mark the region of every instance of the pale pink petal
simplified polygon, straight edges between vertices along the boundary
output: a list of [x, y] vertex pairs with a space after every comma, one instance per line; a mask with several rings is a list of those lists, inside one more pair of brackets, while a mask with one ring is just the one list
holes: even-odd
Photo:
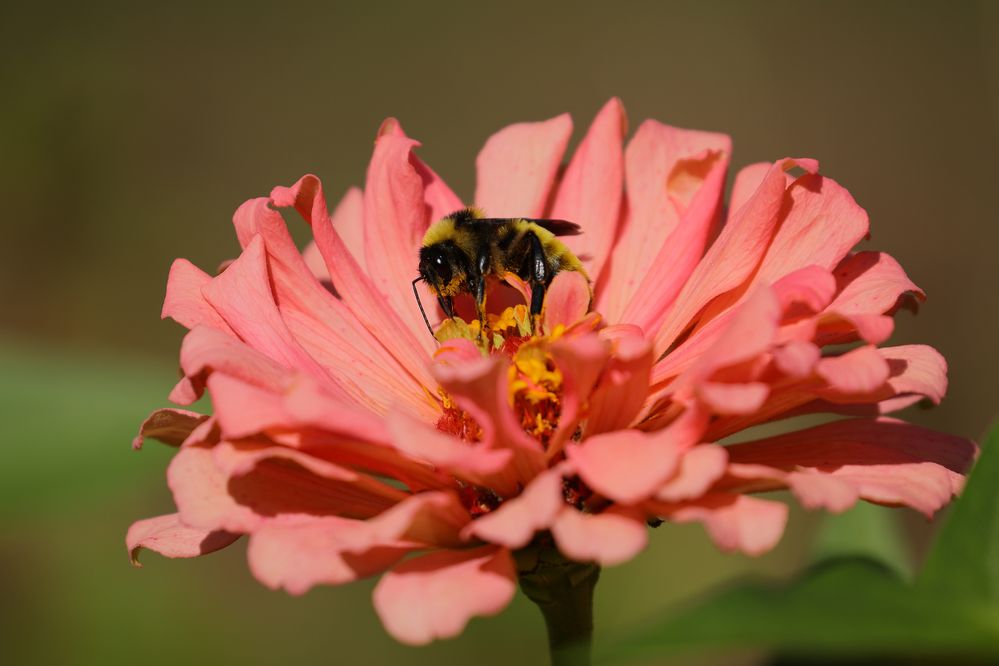
[[538, 531], [548, 528], [560, 509], [565, 506], [562, 494], [562, 473], [557, 469], [551, 469], [534, 478], [521, 494], [504, 502], [495, 510], [473, 521], [465, 530], [468, 535], [515, 550], [526, 546]]
[[778, 224], [787, 182], [784, 171], [796, 165], [809, 170], [817, 168], [817, 164], [807, 160], [785, 158], [773, 164], [756, 191], [729, 219], [719, 236], [693, 271], [669, 311], [665, 324], [655, 337], [657, 354], [662, 354], [689, 325], [693, 317], [713, 298], [739, 286], [751, 275], [767, 252]]
[[316, 585], [323, 584], [337, 585], [353, 581], [379, 573], [394, 565], [415, 547], [403, 544], [378, 544], [357, 552], [350, 551], [346, 542], [353, 530], [367, 531], [364, 521], [332, 517], [326, 517], [299, 523], [266, 525], [251, 535], [247, 555], [250, 569], [256, 579], [272, 589], [282, 588], [294, 595], [303, 594]]
[[788, 518], [788, 507], [783, 503], [730, 493], [714, 492], [696, 500], [674, 504], [660, 503], [650, 503], [648, 508], [657, 515], [677, 523], [701, 522], [718, 547], [724, 551], [739, 551], [754, 556], [763, 554], [775, 546], [783, 533]]
[[[364, 234], [364, 197], [360, 188], [351, 187], [334, 209], [331, 218], [333, 227], [338, 233], [351, 254], [363, 269], [365, 265]], [[323, 266], [324, 273], [328, 274], [320, 252], [319, 257], [319, 264]]]
[[556, 331], [559, 326], [566, 328], [580, 319], [588, 312], [590, 301], [590, 290], [586, 278], [577, 272], [564, 271], [557, 274], [551, 283], [545, 295], [542, 311], [543, 330], [549, 335]]
[[785, 344], [775, 348], [771, 351], [776, 367], [783, 373], [793, 378], [801, 378], [810, 375], [821, 357], [821, 350], [811, 342], [796, 340], [792, 340]]
[[615, 243], [621, 209], [624, 170], [623, 143], [627, 122], [623, 105], [619, 99], [611, 98], [597, 115], [584, 138], [576, 150], [561, 180], [551, 212], [552, 218], [568, 220], [580, 225], [583, 231], [581, 235], [564, 239], [565, 244], [581, 258], [591, 278], [597, 282], [607, 258]]
[[739, 210], [756, 192], [763, 182], [773, 165], [767, 162], [761, 162], [748, 165], [742, 168], [736, 173], [729, 201], [729, 211], [733, 213]]
[[212, 277], [202, 271], [185, 259], [176, 259], [171, 266], [161, 316], [171, 318], [187, 328], [191, 329], [200, 325], [215, 328], [228, 333], [232, 333], [232, 329], [203, 295], [203, 289], [212, 281]]
[[572, 131], [572, 120], [567, 113], [545, 121], [510, 125], [489, 138], [476, 158], [477, 178], [475, 202], [489, 217], [542, 217], [560, 164]]
[[374, 544], [395, 541], [417, 544], [427, 547], [459, 547], [463, 542], [462, 529], [468, 525], [471, 519], [469, 514], [453, 490], [423, 492], [412, 495], [365, 522], [370, 534], [355, 534], [351, 540], [353, 549], [366, 549]]
[[640, 335], [622, 335], [613, 341], [614, 350], [597, 385], [589, 395], [589, 408], [585, 430], [587, 436], [613, 431], [631, 425], [641, 409], [647, 395], [651, 370], [654, 360], [650, 343]]
[[648, 530], [643, 517], [636, 512], [614, 508], [598, 514], [586, 514], [566, 506], [558, 515], [551, 529], [558, 548], [566, 557], [578, 562], [595, 562], [603, 566], [613, 566], [630, 560], [646, 547], [648, 540]]
[[947, 363], [943, 356], [933, 348], [926, 345], [904, 345], [895, 347], [879, 348], [878, 352], [887, 360], [890, 370], [887, 382], [896, 395], [913, 394], [928, 398], [935, 404], [939, 404], [945, 395], [947, 388]]
[[849, 351], [839, 356], [821, 359], [816, 366], [816, 373], [829, 384], [832, 389], [844, 393], [865, 393], [872, 392], [884, 385], [889, 375], [889, 365], [875, 347], [865, 346]]
[[329, 283], [329, 287], [332, 288], [332, 282], [317, 244], [313, 241], [308, 244], [302, 252], [303, 260], [311, 273], [322, 283]]
[[635, 503], [651, 494], [675, 472], [679, 457], [679, 449], [673, 438], [661, 431], [649, 434], [634, 430], [624, 430], [592, 436], [580, 445], [567, 447], [567, 452], [574, 466], [587, 485], [605, 497], [627, 504]]
[[132, 448], [136, 450], [141, 448], [145, 438], [152, 438], [172, 446], [179, 446], [191, 433], [197, 426], [208, 419], [207, 415], [181, 409], [166, 408], [153, 411], [140, 426], [139, 432], [132, 442]]
[[496, 615], [508, 605], [516, 592], [516, 573], [510, 552], [492, 545], [472, 550], [436, 552], [403, 562], [384, 575], [374, 590], [374, 606], [388, 632], [396, 639], [406, 644], [421, 645], [440, 638], [449, 638], [459, 634], [472, 617]]
[[728, 460], [725, 448], [714, 444], [702, 444], [692, 448], [682, 456], [677, 470], [673, 477], [660, 487], [655, 494], [656, 499], [668, 502], [676, 502], [701, 496], [724, 474]]
[[[630, 321], [645, 326], [658, 319], [703, 253], [717, 215], [732, 140], [726, 135], [682, 129], [647, 120], [640, 126], [625, 151], [625, 173], [627, 193], [627, 212], [615, 246], [606, 283], [603, 287], [598, 309], [612, 321]], [[635, 294], [643, 294], [640, 285], [663, 290], [664, 297], [652, 302], [637, 304], [631, 311], [632, 320], [622, 316]], [[659, 271], [658, 263], [668, 255], [673, 273]], [[656, 284], [642, 279], [654, 273]]]
[[763, 405], [770, 393], [770, 388], [768, 384], [761, 382], [737, 383], [701, 382], [696, 387], [697, 397], [716, 414], [723, 415], [752, 414]]
[[133, 565], [141, 566], [138, 559], [141, 549], [148, 549], [170, 558], [184, 558], [195, 557], [213, 552], [229, 545], [238, 539], [240, 535], [222, 531], [191, 528], [180, 522], [178, 514], [169, 514], [135, 522], [131, 525], [126, 536], [126, 545]]
[[[695, 363], [689, 373], [692, 379], [708, 377], [717, 370], [747, 361], [767, 350], [774, 338], [780, 313], [778, 303], [772, 290], [761, 286], [734, 313], [728, 326], [717, 337], [712, 345]], [[673, 353], [682, 353], [680, 349]]]

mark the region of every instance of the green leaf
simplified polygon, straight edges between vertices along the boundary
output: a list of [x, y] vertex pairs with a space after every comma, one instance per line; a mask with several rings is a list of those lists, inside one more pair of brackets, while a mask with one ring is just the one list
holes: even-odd
[[804, 577], [788, 585], [745, 584], [722, 593], [708, 602], [661, 620], [601, 653], [609, 663], [685, 650], [768, 647], [799, 653], [836, 653], [857, 655], [944, 654], [999, 654], [999, 613], [993, 608], [942, 602], [906, 584], [882, 564], [866, 558], [843, 558], [817, 566]]
[[904, 543], [902, 532], [898, 523], [896, 509], [861, 502], [845, 513], [827, 516], [814, 548], [814, 561], [818, 562], [850, 556], [868, 557], [889, 567], [906, 580], [911, 580], [913, 573], [913, 563]]
[[[657, 657], [684, 650], [767, 648], [800, 654], [825, 655], [831, 653], [854, 656], [891, 655], [933, 655], [954, 661], [955, 656], [999, 658], [999, 431], [998, 427], [989, 437], [978, 462], [937, 541], [925, 569], [914, 585], [900, 577], [897, 562], [889, 565], [869, 557], [838, 557], [820, 564], [795, 581], [786, 584], [742, 583], [686, 610], [653, 620], [644, 628], [606, 646], [598, 653], [605, 662], [617, 663], [640, 657]], [[860, 513], [836, 525], [819, 549], [829, 553], [856, 552], [856, 542], [851, 546], [848, 530], [885, 514]], [[866, 539], [860, 534], [860, 551], [868, 553], [882, 552], [894, 557], [893, 545]]]
[[999, 604], [999, 423], [988, 436], [960, 499], [955, 505], [930, 554], [918, 583], [922, 587], [937, 594]]

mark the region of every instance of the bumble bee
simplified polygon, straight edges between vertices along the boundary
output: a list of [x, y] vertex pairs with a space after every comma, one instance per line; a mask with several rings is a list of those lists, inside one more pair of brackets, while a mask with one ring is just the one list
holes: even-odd
[[477, 209], [467, 208], [452, 213], [430, 226], [424, 237], [419, 254], [419, 275], [413, 282], [413, 288], [427, 327], [434, 334], [416, 292], [416, 282], [423, 280], [436, 296], [443, 311], [450, 318], [454, 317], [453, 297], [461, 292], [473, 296], [480, 325], [485, 321], [486, 284], [488, 279], [501, 279], [507, 273], [514, 273], [531, 286], [530, 313], [536, 317], [541, 313], [545, 292], [555, 275], [561, 271], [576, 271], [589, 280], [581, 262], [557, 237], [581, 234], [579, 225], [562, 220], [519, 218], [486, 218]]

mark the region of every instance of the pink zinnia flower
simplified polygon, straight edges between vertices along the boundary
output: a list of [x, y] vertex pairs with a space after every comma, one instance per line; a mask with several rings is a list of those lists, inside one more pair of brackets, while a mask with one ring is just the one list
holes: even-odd
[[[379, 132], [364, 191], [352, 188], [329, 216], [319, 180], [312, 175], [241, 205], [233, 218], [243, 253], [214, 278], [181, 259], [171, 269], [163, 313], [190, 329], [179, 354], [184, 377], [169, 397], [188, 405], [207, 391], [215, 408], [212, 417], [178, 409], [158, 410], [140, 432], [180, 447], [167, 472], [178, 513], [136, 522], [126, 538], [133, 557], [144, 547], [174, 558], [204, 554], [249, 535], [249, 567], [261, 583], [299, 595], [317, 584], [337, 584], [385, 572], [374, 593], [374, 606], [390, 634], [412, 645], [457, 635], [472, 616], [497, 614], [514, 596], [519, 571], [513, 553], [559, 553], [569, 561], [610, 565], [629, 560], [647, 544], [647, 522], [701, 522], [719, 548], [757, 555], [773, 547], [786, 527], [787, 505], [756, 493], [788, 488], [804, 506], [840, 512], [861, 499], [887, 505], [907, 505], [930, 517], [958, 491], [976, 450], [972, 443], [885, 416], [924, 398], [937, 404], [946, 390], [945, 361], [926, 345], [879, 347], [892, 333], [894, 310], [924, 297], [893, 258], [853, 247], [868, 234], [868, 217], [841, 185], [819, 173], [814, 159], [785, 159], [740, 170], [727, 208], [722, 197], [731, 151], [730, 137], [645, 121], [626, 145], [624, 108], [613, 99], [599, 113], [564, 172], [560, 168], [573, 125], [568, 116], [507, 127], [489, 139], [479, 156], [475, 204], [492, 216], [562, 218], [578, 223], [585, 233], [565, 241], [583, 260], [593, 285], [592, 313], [585, 279], [579, 273], [559, 273], [547, 293], [540, 330], [533, 336], [523, 307], [494, 311], [485, 344], [463, 322], [450, 322], [436, 341], [428, 335], [411, 291], [422, 236], [430, 223], [465, 205], [413, 151], [417, 145], [391, 120]], [[718, 443], [754, 425], [822, 411], [850, 417], [792, 433], [726, 445]], [[300, 254], [278, 210], [292, 207], [310, 225], [316, 242]], [[530, 578], [531, 558], [519, 558], [520, 576]]]

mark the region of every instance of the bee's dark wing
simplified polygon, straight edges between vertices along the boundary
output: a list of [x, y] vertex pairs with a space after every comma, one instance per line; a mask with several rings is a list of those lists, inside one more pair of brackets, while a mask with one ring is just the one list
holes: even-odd
[[551, 232], [556, 236], [569, 236], [580, 235], [582, 231], [581, 227], [575, 223], [564, 220], [556, 219], [514, 218], [479, 218], [474, 221], [477, 223], [496, 225], [501, 225], [508, 222], [512, 219], [521, 219], [535, 224]]

